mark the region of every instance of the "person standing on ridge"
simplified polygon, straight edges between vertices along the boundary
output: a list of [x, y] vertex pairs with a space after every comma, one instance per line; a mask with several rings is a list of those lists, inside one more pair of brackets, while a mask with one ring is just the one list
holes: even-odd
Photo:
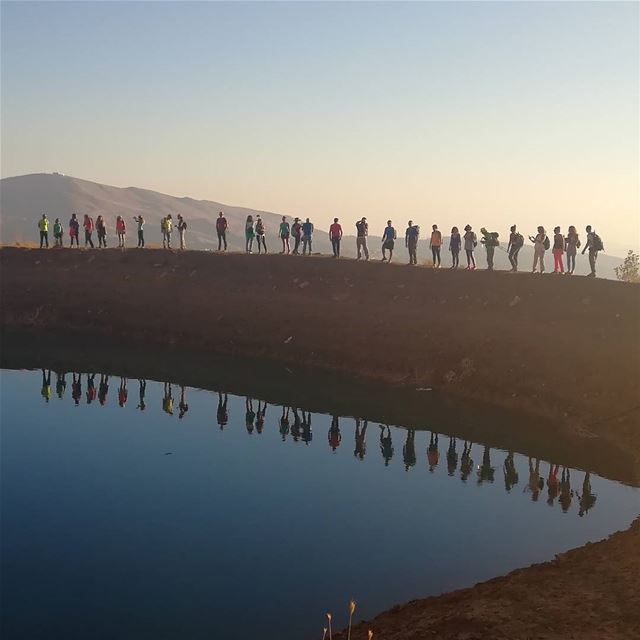
[[92, 236], [94, 229], [94, 222], [92, 218], [86, 213], [84, 216], [83, 226], [85, 233], [85, 249], [89, 244], [91, 248], [95, 248], [92, 240]]
[[540, 274], [544, 273], [545, 269], [544, 261], [545, 251], [550, 247], [550, 242], [543, 226], [539, 226], [537, 229], [538, 233], [534, 236], [529, 236], [529, 238], [534, 244], [534, 260], [532, 273], [536, 273], [536, 268], [539, 262]]
[[395, 241], [397, 237], [396, 231], [392, 225], [392, 221], [388, 219], [387, 224], [383, 232], [382, 241], [382, 255], [383, 253], [382, 262], [387, 261], [386, 252], [388, 249], [389, 253], [388, 263], [390, 263], [392, 259]]
[[53, 226], [54, 246], [58, 247], [63, 247], [63, 227], [61, 223], [59, 218], [56, 218]]
[[477, 244], [477, 237], [471, 226], [467, 224], [464, 228], [465, 232], [464, 237], [464, 245], [467, 262], [467, 270], [476, 270], [476, 265], [474, 255], [474, 251]]
[[494, 265], [494, 257], [495, 249], [499, 244], [498, 237], [499, 237], [497, 232], [489, 232], [482, 226], [481, 231], [482, 237], [481, 241], [485, 246], [487, 258], [487, 270], [493, 271]]
[[[118, 240], [118, 248], [125, 248], [126, 226], [125, 219], [121, 216], [117, 216], [116, 223], [116, 232]], [[106, 241], [105, 244], [106, 247]]]
[[294, 241], [294, 248], [292, 253], [295, 255], [299, 255], [299, 250], [301, 241], [302, 229], [302, 225], [299, 218], [295, 217], [293, 223], [291, 227], [291, 233], [293, 237]]
[[564, 255], [564, 238], [560, 231], [560, 227], [556, 226], [554, 229], [554, 242], [552, 251], [554, 258], [554, 273], [564, 274], [563, 253]]
[[227, 219], [221, 210], [216, 221], [216, 230], [218, 242], [218, 251], [221, 251], [224, 245], [224, 251], [227, 251], [227, 241], [226, 236], [228, 225]]
[[[255, 231], [254, 226], [253, 217], [250, 213], [246, 218], [245, 227], [245, 249], [246, 253], [251, 254], [252, 252], [252, 248], [255, 235]], [[255, 226], [262, 223], [259, 216]]]
[[510, 233], [507, 251], [509, 260], [511, 264], [511, 272], [518, 272], [518, 254], [524, 243], [524, 237], [519, 232], [518, 234], [516, 225], [512, 225], [510, 228]]
[[309, 218], [306, 218], [306, 221], [302, 225], [302, 235], [303, 255], [306, 255], [308, 249], [309, 256], [311, 255], [312, 249], [312, 236], [314, 229], [314, 225], [311, 223]]
[[144, 227], [145, 221], [141, 213], [137, 216], [134, 216], [133, 219], [137, 226], [137, 237], [138, 239], [137, 248], [144, 248], [145, 244], [144, 235]]
[[452, 264], [451, 269], [457, 269], [459, 266], [459, 255], [461, 247], [461, 237], [458, 229], [455, 225], [451, 230], [449, 249], [452, 255]]
[[368, 242], [368, 225], [366, 217], [362, 217], [360, 221], [356, 222], [356, 238], [357, 260], [361, 260], [363, 253], [365, 258], [365, 262], [369, 260]]
[[343, 233], [341, 225], [339, 223], [339, 219], [334, 217], [334, 221], [329, 230], [329, 238], [332, 246], [333, 254], [333, 258], [340, 258], [340, 245]]
[[69, 222], [70, 247], [73, 247], [75, 239], [76, 248], [79, 248], [79, 232], [80, 224], [76, 213], [73, 213]]
[[603, 242], [599, 235], [592, 229], [591, 225], [586, 226], [587, 237], [587, 241], [581, 253], [583, 255], [588, 248], [589, 254], [588, 254], [591, 273], [586, 277], [596, 277], [596, 264], [599, 251], [604, 250]]
[[106, 226], [102, 215], [98, 215], [96, 219], [95, 225], [98, 241], [99, 248], [107, 248], [106, 237]]
[[409, 265], [417, 265], [417, 247], [419, 235], [419, 226], [413, 224], [412, 220], [408, 221], [408, 226], [405, 233], [405, 247], [407, 248], [409, 255]]
[[432, 227], [432, 231], [430, 241], [430, 248], [432, 252], [433, 264], [433, 268], [441, 268], [441, 256], [442, 234], [438, 229], [437, 225], [433, 224]]
[[187, 229], [187, 224], [181, 214], [178, 214], [177, 219], [177, 227], [179, 234], [180, 250], [185, 250], [186, 248], [185, 234]]
[[289, 242], [290, 234], [290, 224], [286, 221], [286, 216], [282, 216], [282, 220], [279, 226], [279, 236], [281, 240], [282, 244], [282, 249], [281, 254], [290, 254], [290, 246]]
[[45, 213], [43, 213], [40, 220], [38, 221], [38, 225], [40, 240], [40, 248], [41, 250], [44, 246], [49, 247], [48, 238], [49, 221]]
[[567, 261], [567, 275], [573, 275], [575, 268], [575, 259], [577, 254], [577, 250], [581, 245], [577, 231], [575, 226], [571, 225], [568, 230], [568, 233], [565, 239], [565, 250]]
[[163, 248], [167, 249], [171, 249], [171, 236], [173, 229], [173, 224], [172, 215], [168, 214], [161, 222], [161, 227], [163, 234]]
[[254, 230], [257, 241], [258, 249], [258, 253], [261, 254], [261, 248], [263, 248], [265, 254], [267, 253], [266, 240], [265, 226], [260, 214], [257, 214], [255, 225], [255, 230]]

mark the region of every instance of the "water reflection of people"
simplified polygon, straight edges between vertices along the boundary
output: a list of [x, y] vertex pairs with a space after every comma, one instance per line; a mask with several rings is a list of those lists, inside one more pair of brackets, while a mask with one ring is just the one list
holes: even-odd
[[144, 411], [146, 407], [145, 399], [146, 391], [146, 380], [139, 377], [139, 403], [137, 407], [140, 411]]
[[495, 468], [491, 466], [490, 453], [490, 446], [485, 445], [483, 450], [483, 454], [482, 463], [478, 470], [477, 474], [478, 480], [477, 479], [478, 484], [483, 484], [483, 482], [494, 483]]
[[311, 421], [311, 413], [307, 412], [305, 418], [305, 413], [303, 410], [302, 415], [302, 441], [307, 445], [309, 445], [313, 437]]
[[254, 428], [255, 412], [253, 408], [252, 400], [250, 397], [246, 397], [245, 402], [246, 413], [245, 416], [245, 423], [247, 431], [250, 435], [253, 433]]
[[99, 403], [103, 406], [105, 405], [108, 393], [109, 387], [109, 375], [101, 374], [99, 385], [98, 396]]
[[51, 370], [45, 373], [45, 369], [42, 369], [42, 383], [41, 394], [44, 399], [47, 404], [52, 396], [51, 381]]
[[62, 399], [64, 394], [66, 390], [66, 372], [56, 372], [56, 393], [59, 398]]
[[283, 443], [289, 433], [290, 424], [289, 420], [289, 416], [290, 408], [282, 406], [282, 413], [279, 424], [279, 431], [282, 437]]
[[82, 394], [81, 374], [77, 374], [77, 379], [75, 373], [72, 374], [72, 397], [77, 407], [79, 405]]
[[564, 513], [568, 512], [572, 502], [573, 492], [571, 488], [570, 471], [564, 466], [560, 482], [560, 496], [559, 500], [562, 510]]
[[184, 385], [181, 385], [180, 390], [179, 413], [179, 419], [183, 419], [185, 415], [189, 409], [186, 399], [186, 390]]
[[461, 455], [460, 466], [460, 476], [462, 481], [466, 483], [467, 480], [473, 469], [473, 459], [471, 458], [471, 454], [473, 443], [465, 441], [463, 447], [463, 451]]
[[582, 494], [578, 496], [579, 500], [579, 516], [581, 517], [589, 511], [595, 504], [597, 497], [592, 491], [590, 481], [590, 472], [586, 472], [583, 482], [582, 489]]
[[164, 382], [163, 389], [163, 396], [162, 405], [163, 411], [170, 415], [173, 415], [173, 404], [172, 387], [171, 383]]
[[332, 419], [328, 434], [328, 440], [330, 447], [334, 453], [341, 444], [341, 435], [339, 425], [339, 419], [337, 415], [333, 415]]
[[227, 424], [229, 419], [227, 406], [228, 400], [227, 392], [223, 393], [219, 391], [218, 394], [217, 421], [218, 425], [222, 431]]
[[121, 407], [125, 407], [128, 398], [127, 381], [127, 377], [121, 377], [118, 395], [119, 405]]
[[449, 476], [453, 476], [457, 468], [458, 460], [458, 455], [456, 449], [456, 438], [449, 436], [449, 444], [447, 452], [447, 470]]
[[259, 435], [263, 432], [265, 420], [267, 404], [265, 401], [263, 405], [261, 401], [258, 401], [258, 405], [256, 415], [256, 430]]
[[408, 429], [405, 443], [403, 447], [403, 459], [405, 467], [405, 471], [408, 471], [416, 465], [417, 459], [415, 447], [415, 429]]
[[549, 473], [547, 479], [547, 484], [548, 494], [547, 503], [550, 507], [554, 505], [555, 501], [559, 494], [559, 481], [557, 475], [559, 471], [559, 465], [553, 465], [551, 462], [549, 465]]
[[297, 408], [293, 407], [292, 409], [293, 415], [293, 423], [291, 428], [291, 432], [294, 442], [298, 442], [300, 438], [301, 430], [301, 423], [299, 415], [297, 411]]
[[429, 469], [430, 472], [433, 473], [439, 462], [438, 439], [438, 435], [431, 432], [429, 444], [427, 454]]
[[[390, 461], [393, 457], [394, 451], [390, 429], [388, 425], [380, 425], [380, 449], [384, 460], [385, 466], [388, 466]], [[386, 429], [386, 435], [385, 432], [385, 427]]]
[[537, 502], [539, 498], [540, 491], [544, 486], [544, 481], [540, 476], [540, 460], [536, 458], [535, 466], [531, 457], [528, 458], [529, 474], [529, 478], [527, 486], [525, 487], [525, 491], [530, 491], [532, 496], [532, 501]]
[[96, 374], [87, 374], [87, 383], [86, 400], [87, 404], [91, 404], [95, 400], [97, 396], [94, 379]]
[[361, 461], [364, 460], [366, 453], [366, 433], [368, 425], [368, 420], [361, 421], [359, 418], [356, 418], [354, 457]]
[[503, 473], [506, 491], [510, 492], [513, 487], [519, 482], [519, 476], [515, 467], [514, 452], [509, 451], [503, 465]]

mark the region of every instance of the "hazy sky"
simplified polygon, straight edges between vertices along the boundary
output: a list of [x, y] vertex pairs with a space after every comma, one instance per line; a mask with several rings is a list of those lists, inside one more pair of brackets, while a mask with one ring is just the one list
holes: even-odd
[[73, 3], [2, 4], [2, 176], [53, 170], [118, 186], [136, 185], [170, 193], [308, 216], [320, 223], [336, 214], [349, 222], [365, 214], [376, 226], [391, 216], [402, 226], [410, 216], [424, 225], [436, 222], [444, 229], [469, 222], [506, 231], [512, 222], [531, 232], [536, 224], [594, 224], [607, 240], [639, 245], [639, 4], [627, 3]]

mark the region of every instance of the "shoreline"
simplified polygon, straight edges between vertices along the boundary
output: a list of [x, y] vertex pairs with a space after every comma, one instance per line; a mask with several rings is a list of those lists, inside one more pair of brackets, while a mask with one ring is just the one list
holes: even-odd
[[[199, 351], [229, 359], [248, 358], [311, 371], [338, 383], [347, 375], [358, 383], [391, 386], [400, 393], [428, 386], [455, 402], [455, 398], [522, 413], [541, 422], [552, 419], [557, 439], [583, 443], [585, 448], [622, 470], [627, 482], [637, 485], [640, 465], [640, 355], [640, 286], [608, 281], [481, 272], [463, 273], [312, 257], [221, 255], [200, 252], [31, 250], [5, 247], [0, 250], [3, 343], [10, 330], [48, 337], [59, 331], [70, 332], [88, 346], [92, 340], [142, 344], [156, 350]], [[639, 520], [631, 528], [604, 541], [559, 555], [555, 563], [536, 565], [467, 589], [397, 607], [377, 617], [375, 624], [385, 638], [559, 638], [570, 629], [581, 638], [630, 638], [640, 627], [640, 621], [633, 613], [640, 571]], [[535, 600], [548, 609], [537, 624], [527, 613]], [[511, 428], [524, 438], [532, 421], [518, 419], [517, 412]], [[450, 608], [470, 606], [474, 611], [460, 614]], [[353, 638], [366, 637], [364, 628], [354, 629]], [[593, 608], [607, 612], [596, 621]], [[576, 597], [586, 604], [576, 609]], [[478, 610], [478, 598], [487, 605]]]

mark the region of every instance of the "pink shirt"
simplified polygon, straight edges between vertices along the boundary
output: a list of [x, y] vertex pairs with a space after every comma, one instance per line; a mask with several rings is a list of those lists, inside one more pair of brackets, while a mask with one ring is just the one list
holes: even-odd
[[332, 238], [338, 238], [342, 235], [342, 230], [341, 225], [337, 223], [333, 223], [330, 227], [329, 231], [331, 239]]

